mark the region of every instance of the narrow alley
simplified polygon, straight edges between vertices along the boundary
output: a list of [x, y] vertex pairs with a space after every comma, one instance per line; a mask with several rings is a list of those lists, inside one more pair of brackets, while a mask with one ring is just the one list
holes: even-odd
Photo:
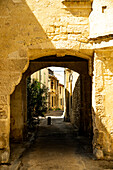
[[77, 133], [69, 122], [64, 122], [62, 117], [59, 116], [58, 118], [52, 118], [51, 125], [47, 125], [47, 117], [40, 120], [40, 123], [38, 131], [38, 135], [36, 140], [31, 146], [24, 154], [21, 158], [21, 165], [20, 170], [103, 170], [113, 168], [113, 163], [109, 161], [99, 160], [98, 161], [94, 159], [91, 148], [91, 144], [89, 144], [89, 141], [84, 138], [77, 136]]

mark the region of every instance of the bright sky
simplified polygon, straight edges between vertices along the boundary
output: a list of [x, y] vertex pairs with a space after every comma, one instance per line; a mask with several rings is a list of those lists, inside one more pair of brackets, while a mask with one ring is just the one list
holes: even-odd
[[53, 72], [54, 70], [54, 75], [56, 76], [60, 83], [64, 85], [64, 68], [62, 67], [49, 67]]

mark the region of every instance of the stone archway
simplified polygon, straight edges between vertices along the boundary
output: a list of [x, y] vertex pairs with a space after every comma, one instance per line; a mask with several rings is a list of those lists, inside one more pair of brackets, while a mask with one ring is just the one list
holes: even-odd
[[[111, 111], [112, 107], [108, 108], [108, 107], [109, 106], [105, 104], [110, 101], [106, 99], [110, 98], [109, 97], [112, 99], [112, 94], [110, 93], [110, 89], [112, 81], [112, 50], [104, 51], [106, 50], [97, 50], [95, 53], [93, 83], [93, 91], [92, 89], [93, 97], [93, 130], [94, 134], [93, 139], [94, 154], [99, 158], [107, 157], [111, 158], [112, 156], [112, 125], [112, 115], [110, 115]], [[29, 61], [27, 57], [26, 53], [23, 49], [22, 51], [24, 52], [18, 53], [13, 53], [11, 57], [7, 58], [8, 59], [1, 60], [0, 67], [2, 71], [0, 72], [1, 77], [0, 106], [1, 106], [0, 113], [1, 113], [0, 126], [4, 128], [0, 129], [1, 134], [0, 141], [0, 148], [2, 148], [1, 153], [1, 162], [3, 163], [8, 161], [9, 157], [10, 149], [9, 144], [10, 122], [10, 95], [13, 91], [15, 87], [19, 82], [22, 76], [22, 72], [25, 72], [28, 66]], [[43, 64], [38, 68], [40, 69], [47, 66], [47, 65], [50, 66], [51, 64], [47, 64], [45, 60]], [[30, 68], [31, 63], [33, 63], [33, 59], [28, 67]], [[31, 71], [28, 71], [28, 75], [32, 73]], [[25, 78], [24, 81], [22, 79], [21, 82], [25, 82]], [[36, 61], [40, 63], [43, 61]], [[61, 61], [60, 66], [63, 65]], [[106, 87], [106, 91], [105, 92], [104, 87]], [[108, 113], [108, 109], [110, 114], [106, 115]], [[105, 123], [106, 122], [110, 122], [109, 124]], [[107, 72], [109, 69], [109, 75]], [[111, 118], [109, 121], [109, 115]], [[108, 144], [106, 146], [106, 140]], [[14, 62], [15, 64], [16, 62], [16, 68], [15, 66]], [[23, 78], [24, 78], [24, 74], [23, 73]], [[104, 113], [104, 118], [103, 119], [103, 115]], [[109, 78], [107, 81], [107, 77]], [[102, 123], [102, 121], [106, 121], [104, 122]], [[86, 68], [85, 65], [84, 68]], [[16, 55], [16, 60], [15, 58]], [[8, 64], [11, 63], [10, 65]], [[87, 65], [88, 67], [88, 62]], [[105, 96], [105, 101], [104, 99]]]
[[[18, 140], [22, 140], [24, 136], [24, 131], [26, 126], [27, 116], [27, 111], [26, 92], [25, 94], [26, 88], [26, 77], [30, 76], [34, 72], [46, 67], [53, 66], [66, 67], [71, 69], [74, 71], [78, 72], [80, 75], [79, 79], [80, 83], [80, 87], [79, 90], [81, 90], [81, 107], [78, 113], [75, 112], [77, 111], [73, 111], [72, 119], [73, 125], [76, 121], [79, 121], [79, 128], [81, 132], [80, 133], [88, 136], [90, 135], [91, 137], [92, 129], [92, 123], [91, 104], [91, 78], [89, 75], [89, 67], [88, 65], [89, 63], [87, 59], [82, 58], [74, 56], [68, 55], [63, 56], [63, 57], [59, 55], [59, 57], [55, 55], [50, 55], [52, 56], [47, 56], [38, 58], [34, 60], [30, 60], [28, 69], [26, 71], [23, 75], [22, 79], [19, 85], [17, 86], [16, 87], [14, 92], [11, 96], [11, 132], [12, 138], [18, 141]], [[80, 120], [73, 120], [74, 119], [76, 119], [77, 115], [77, 114], [79, 114]], [[75, 98], [74, 100], [74, 101], [78, 98]]]
[[[1, 111], [1, 115], [0, 126], [5, 128], [1, 129], [0, 148], [2, 149], [1, 152], [1, 162], [3, 163], [8, 162], [9, 157], [10, 153], [9, 139], [10, 129], [10, 96], [13, 92], [16, 86], [17, 89], [22, 83], [25, 84], [25, 78], [23, 82], [23, 78], [21, 81], [21, 78], [24, 77], [24, 74], [23, 74], [27, 69], [29, 65], [29, 58], [31, 62], [34, 59], [36, 59], [36, 57], [34, 58], [31, 56], [36, 56], [34, 55], [37, 54], [37, 58], [40, 58], [46, 55], [47, 55], [49, 50], [36, 50], [35, 48], [34, 52], [33, 51], [34, 50], [29, 49], [27, 53], [25, 49], [21, 49], [18, 51], [16, 51], [12, 53], [5, 59], [1, 59], [0, 65], [1, 73], [0, 72], [1, 80], [1, 84], [0, 96], [1, 100], [0, 101]], [[89, 61], [86, 65], [84, 60], [84, 70], [88, 70], [84, 72], [88, 72], [91, 74], [92, 67], [91, 66], [91, 58], [85, 54], [82, 55], [81, 53], [71, 50], [50, 50], [49, 54], [56, 55], [59, 61], [61, 58], [67, 54], [68, 55], [76, 56], [78, 55], [79, 57], [87, 59]], [[79, 66], [77, 67], [76, 68], [78, 72], [82, 71], [80, 61], [78, 61]], [[44, 61], [43, 62], [43, 63], [47, 63], [39, 68], [40, 69], [48, 65], [49, 64]], [[63, 61], [59, 63], [60, 66], [66, 66], [66, 63], [63, 65]], [[54, 62], [53, 64], [58, 65], [56, 60], [55, 64]], [[34, 53], [34, 54], [32, 55], [32, 51]], [[22, 128], [24, 127], [22, 123]], [[21, 130], [21, 134], [23, 133]], [[18, 85], [19, 83], [19, 86], [16, 85]]]

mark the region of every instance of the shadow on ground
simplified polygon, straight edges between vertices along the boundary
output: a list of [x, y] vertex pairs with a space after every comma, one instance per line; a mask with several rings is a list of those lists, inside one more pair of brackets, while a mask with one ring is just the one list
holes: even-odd
[[95, 159], [92, 153], [92, 147], [90, 139], [84, 137], [78, 136], [77, 137], [77, 132], [69, 122], [65, 122], [64, 123], [63, 118], [53, 118], [51, 124], [52, 125], [47, 125], [47, 120], [48, 119], [44, 118], [40, 120], [39, 130], [38, 128], [38, 130], [37, 137], [35, 141], [31, 146], [24, 154], [21, 159], [21, 165], [20, 170], [30, 170], [34, 169], [39, 170], [102, 170], [113, 169], [113, 161], [108, 161], [100, 160], [102, 161], [95, 160]]

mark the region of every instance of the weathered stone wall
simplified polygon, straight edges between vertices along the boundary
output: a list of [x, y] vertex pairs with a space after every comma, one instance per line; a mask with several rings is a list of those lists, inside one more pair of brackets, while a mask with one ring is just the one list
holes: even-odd
[[79, 130], [80, 128], [80, 115], [81, 101], [81, 97], [80, 82], [80, 75], [78, 73], [74, 73], [73, 76], [73, 85], [72, 100], [72, 110], [71, 121], [74, 126]]
[[92, 91], [90, 90], [92, 90], [91, 85], [92, 87], [91, 81], [91, 77], [88, 75], [84, 75], [86, 74], [79, 75], [78, 73], [74, 73], [73, 78], [74, 78], [73, 87], [72, 102], [72, 110], [71, 119], [70, 119], [72, 123], [78, 130], [80, 135], [91, 137], [92, 137], [92, 115], [91, 106], [92, 94], [91, 96]]
[[8, 161], [9, 157], [9, 143], [10, 125], [10, 95], [13, 91], [15, 87], [19, 82], [22, 76], [22, 72], [25, 70], [28, 65], [28, 62], [26, 52], [25, 53], [22, 49], [20, 53], [18, 53], [18, 52], [11, 55], [4, 59], [0, 58], [0, 150], [0, 162], [4, 163]]
[[92, 101], [91, 103], [92, 97], [92, 88], [91, 77], [88, 75], [81, 75], [80, 79], [81, 93], [81, 103], [80, 118], [80, 133], [81, 135], [91, 137], [92, 135], [92, 113], [91, 109]]
[[98, 158], [102, 158], [104, 157], [109, 159], [112, 158], [113, 154], [113, 134], [112, 136], [113, 128], [113, 116], [112, 111], [113, 113], [113, 107], [112, 103], [113, 99], [113, 52], [111, 51], [101, 50], [103, 51], [97, 51], [95, 52], [94, 63], [94, 67], [93, 86], [93, 122], [94, 138], [93, 140], [94, 152]]
[[26, 130], [27, 120], [27, 86], [26, 77], [23, 77], [19, 85], [17, 86], [16, 87], [13, 93], [10, 97], [10, 116], [11, 120], [10, 125], [10, 136], [12, 142], [12, 140], [15, 141], [22, 141], [23, 139], [26, 135], [24, 132]]
[[[84, 16], [84, 13], [89, 10], [91, 11], [91, 3], [86, 1], [87, 2], [74, 2], [62, 3], [61, 0], [44, 0], [40, 1], [32, 0], [34, 1], [28, 0], [14, 0], [4, 1], [2, 0], [0, 6], [0, 19], [1, 25], [0, 34], [2, 35], [0, 40], [1, 44], [1, 53], [0, 57], [4, 58], [5, 57], [13, 52], [15, 52], [22, 48], [29, 49], [29, 54], [32, 59], [38, 57], [34, 50], [39, 49], [37, 50], [51, 49], [53, 52], [48, 51], [48, 56], [50, 53], [54, 53], [54, 50], [61, 49], [65, 51], [71, 49], [82, 52], [88, 56], [92, 55], [92, 50], [90, 50], [90, 44], [88, 43], [89, 29], [89, 22], [88, 15]], [[72, 11], [75, 10], [82, 9], [80, 15]], [[31, 49], [34, 55], [31, 54]], [[40, 56], [42, 54], [38, 54]]]
[[113, 98], [112, 93], [112, 83], [113, 85], [112, 79], [113, 69], [112, 71], [113, 66], [113, 62], [112, 61], [113, 57], [112, 53], [113, 49], [113, 22], [111, 19], [113, 16], [113, 1], [111, 0], [94, 0], [92, 5], [93, 9], [90, 16], [90, 37], [92, 41], [93, 47], [95, 49], [94, 62], [93, 83], [92, 95], [93, 97], [92, 103], [93, 107], [92, 106], [93, 116], [93, 128], [94, 134], [93, 141], [94, 153], [98, 159], [103, 158], [112, 159], [113, 155], [113, 151], [112, 126], [113, 122], [112, 117], [113, 117], [112, 113], [113, 111], [112, 102]]
[[[65, 49], [69, 49], [78, 50], [87, 43], [88, 43], [89, 29], [89, 24], [88, 15], [86, 16], [84, 16], [85, 11], [87, 11], [90, 7], [90, 12], [91, 10], [91, 3], [86, 2], [74, 2], [63, 3], [59, 0], [53, 1], [55, 0], [46, 0], [46, 3], [44, 0], [36, 2], [36, 1], [30, 2], [32, 1], [28, 0], [26, 1], [28, 5], [38, 21], [41, 25], [44, 32], [45, 32], [48, 39], [48, 41], [46, 40], [47, 43], [46, 44], [42, 42], [42, 45], [39, 41], [40, 45], [41, 48], [47, 47], [45, 48], [52, 48], [61, 49], [59, 48]], [[83, 9], [80, 16], [79, 14], [79, 18], [77, 12], [73, 13], [73, 9], [79, 8], [79, 10], [84, 7], [87, 3], [88, 3], [89, 6]], [[40, 40], [40, 35], [39, 38]]]

